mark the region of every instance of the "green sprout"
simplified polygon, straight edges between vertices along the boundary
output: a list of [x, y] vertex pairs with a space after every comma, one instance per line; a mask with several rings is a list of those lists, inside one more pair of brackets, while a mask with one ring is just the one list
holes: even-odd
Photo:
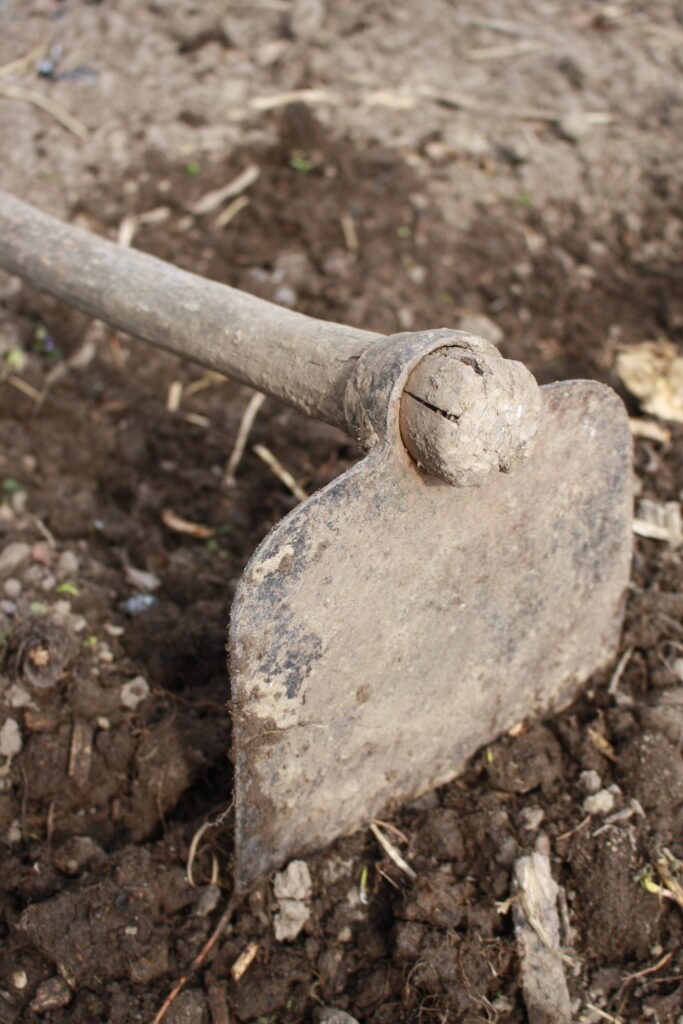
[[5, 358], [5, 363], [7, 370], [13, 373], [21, 373], [25, 367], [26, 361], [26, 356], [22, 349], [16, 347], [12, 347], [7, 352]]
[[79, 590], [75, 583], [69, 581], [64, 581], [58, 585], [56, 589], [57, 593], [72, 596], [78, 596]]
[[24, 489], [23, 485], [16, 478], [9, 476], [2, 481], [1, 490], [6, 495], [10, 495]]
[[308, 173], [313, 169], [314, 165], [313, 161], [306, 157], [303, 153], [295, 152], [290, 156], [289, 163], [290, 168], [301, 173]]

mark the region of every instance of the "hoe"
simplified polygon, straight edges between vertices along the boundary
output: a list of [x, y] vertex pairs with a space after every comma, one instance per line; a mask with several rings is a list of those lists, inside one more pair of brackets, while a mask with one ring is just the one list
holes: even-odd
[[236, 886], [241, 890], [291, 857], [316, 850], [399, 801], [409, 800], [456, 777], [474, 751], [520, 720], [568, 704], [589, 674], [608, 663], [616, 651], [631, 553], [632, 480], [630, 430], [623, 404], [610, 387], [580, 379], [539, 387], [523, 364], [504, 359], [492, 344], [462, 331], [439, 329], [388, 337], [300, 315], [56, 220], [0, 192], [0, 268], [122, 331], [211, 368], [349, 432], [367, 453], [357, 464], [290, 512], [261, 543], [246, 567], [234, 600], [229, 631], [236, 811]]

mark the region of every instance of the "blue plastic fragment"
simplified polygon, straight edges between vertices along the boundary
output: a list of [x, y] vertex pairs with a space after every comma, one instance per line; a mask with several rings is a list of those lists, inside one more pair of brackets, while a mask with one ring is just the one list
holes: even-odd
[[133, 616], [150, 609], [155, 606], [158, 602], [157, 598], [153, 595], [149, 594], [138, 594], [132, 596], [122, 603], [122, 610], [127, 614]]

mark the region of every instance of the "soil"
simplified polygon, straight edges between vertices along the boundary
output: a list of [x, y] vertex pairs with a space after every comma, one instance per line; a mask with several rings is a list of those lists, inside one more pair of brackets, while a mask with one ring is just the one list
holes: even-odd
[[[12, 139], [0, 175], [4, 188], [110, 237], [133, 224], [136, 247], [305, 313], [383, 332], [476, 323], [544, 381], [581, 376], [610, 382], [639, 416], [614, 369], [618, 348], [655, 337], [683, 343], [683, 193], [680, 82], [683, 11], [676, 3], [577, 4], [432, 2], [409, 14], [388, 3], [263, 3], [255, 15], [230, 5], [43, 2], [0, 4], [0, 59], [9, 63], [44, 42], [61, 44], [51, 79], [36, 75], [36, 58], [0, 80], [57, 98], [93, 129], [85, 141], [73, 138], [42, 109], [0, 96], [2, 137]], [[223, 479], [249, 390], [114, 332], [4, 276], [0, 280], [0, 851], [0, 1023], [150, 1022], [213, 932], [231, 896], [231, 778], [224, 632], [236, 581], [258, 541], [297, 501], [252, 450], [267, 445], [309, 492], [349, 467], [359, 454], [344, 435], [266, 400], [232, 486]], [[527, 721], [480, 753], [456, 782], [391, 813], [392, 839], [418, 876], [412, 882], [364, 830], [310, 858], [309, 915], [297, 939], [275, 940], [276, 897], [269, 879], [236, 904], [218, 940], [164, 1016], [168, 1024], [312, 1022], [320, 1006], [336, 1006], [363, 1023], [527, 1021], [510, 899], [515, 859], [548, 841], [554, 876], [565, 893], [573, 1019], [680, 1023], [683, 1013], [683, 909], [663, 893], [656, 867], [664, 850], [683, 860], [683, 564], [679, 548], [637, 537], [621, 650], [610, 668], [589, 680], [573, 706], [543, 722]], [[639, 495], [678, 503], [683, 497], [682, 427], [669, 423], [670, 442], [635, 438]], [[191, 206], [253, 164], [261, 171], [231, 223], [221, 229]], [[292, 89], [327, 90], [335, 104], [310, 93], [270, 110], [255, 101]], [[231, 968], [253, 942], [256, 956], [237, 981]], [[177, 409], [168, 401], [177, 381], [184, 389]], [[603, 809], [588, 812], [585, 800], [599, 793]]]

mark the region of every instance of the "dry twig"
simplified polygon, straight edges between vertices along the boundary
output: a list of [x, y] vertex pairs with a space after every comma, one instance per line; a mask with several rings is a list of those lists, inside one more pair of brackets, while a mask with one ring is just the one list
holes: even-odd
[[250, 204], [250, 200], [246, 196], [242, 195], [233, 200], [213, 221], [213, 226], [217, 229], [221, 229], [227, 226], [236, 216], [239, 212]]
[[234, 485], [236, 471], [242, 458], [255, 419], [265, 399], [265, 394], [256, 391], [249, 400], [241, 418], [234, 447], [227, 465], [223, 481], [224, 487], [230, 487]]
[[302, 501], [306, 500], [308, 496], [307, 492], [300, 486], [290, 472], [284, 467], [273, 453], [269, 449], [264, 446], [259, 444], [254, 446], [253, 450], [258, 456], [272, 471], [290, 491], [297, 500]]
[[173, 380], [168, 389], [166, 401], [166, 410], [170, 412], [177, 412], [181, 403], [183, 392], [183, 381]]
[[656, 972], [668, 964], [674, 955], [675, 950], [671, 950], [662, 956], [655, 964], [641, 970], [625, 976], [623, 980], [623, 984], [641, 978]]
[[201, 539], [208, 539], [214, 536], [215, 530], [202, 524], [187, 520], [179, 516], [171, 509], [165, 508], [161, 514], [161, 520], [166, 527], [174, 532], [188, 535]]
[[260, 169], [256, 164], [251, 164], [236, 177], [224, 186], [220, 188], [207, 193], [189, 207], [190, 212], [197, 216], [201, 216], [214, 212], [227, 200], [239, 196], [257, 180], [260, 175]]
[[85, 124], [79, 120], [58, 102], [36, 91], [27, 89], [21, 86], [0, 83], [0, 98], [12, 99], [29, 103], [43, 110], [50, 115], [67, 130], [83, 141], [89, 136], [89, 130]]
[[267, 111], [298, 102], [310, 105], [320, 104], [327, 105], [336, 105], [341, 102], [341, 98], [338, 94], [322, 89], [300, 89], [259, 97], [254, 97], [249, 104], [252, 109], [259, 111]]
[[29, 72], [33, 66], [43, 58], [49, 52], [49, 44], [45, 42], [40, 44], [35, 47], [22, 57], [16, 59], [0, 67], [0, 77], [8, 77], [10, 76], [21, 77]]
[[230, 968], [231, 975], [235, 981], [239, 981], [246, 972], [258, 953], [259, 948], [258, 943], [251, 941], [245, 948]]
[[237, 899], [234, 894], [230, 899], [213, 932], [205, 944], [192, 962], [186, 974], [182, 976], [169, 994], [153, 1019], [152, 1024], [161, 1024], [169, 1008], [186, 985], [192, 976], [203, 963], [227, 926], [233, 914]]
[[193, 877], [193, 866], [196, 855], [201, 839], [208, 829], [212, 826], [212, 822], [206, 820], [193, 835], [188, 852], [186, 867], [186, 874], [187, 880], [191, 886], [195, 887], [196, 884]]
[[402, 871], [413, 881], [417, 878], [417, 874], [406, 862], [396, 848], [380, 830], [374, 822], [371, 822], [369, 827], [373, 834], [384, 851], [397, 866]]
[[628, 647], [623, 653], [616, 667], [609, 684], [607, 693], [611, 694], [615, 694], [624, 671], [634, 651], [634, 647]]

